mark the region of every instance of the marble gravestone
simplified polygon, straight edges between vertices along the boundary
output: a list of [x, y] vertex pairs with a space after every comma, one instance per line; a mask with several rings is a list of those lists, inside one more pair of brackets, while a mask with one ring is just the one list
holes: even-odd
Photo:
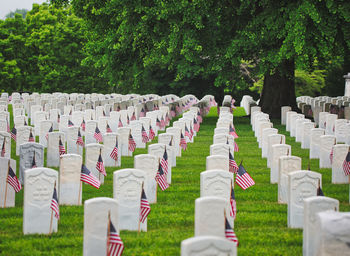
[[293, 115], [292, 114], [291, 119], [290, 136], [292, 137], [296, 137], [297, 120], [299, 119], [303, 119], [304, 120], [305, 118], [303, 114], [296, 114], [298, 115]]
[[173, 145], [175, 149], [176, 156], [181, 157], [181, 151], [182, 151], [180, 146], [181, 130], [180, 128], [174, 127], [168, 127], [165, 132], [173, 135]]
[[[213, 170], [209, 170], [201, 172], [200, 177], [200, 197], [213, 196], [222, 198], [227, 201], [226, 208], [226, 212], [230, 214], [230, 203], [231, 187], [233, 187], [233, 173], [228, 172], [224, 170], [215, 169]], [[231, 226], [234, 227], [234, 218], [227, 214], [227, 219]]]
[[171, 184], [171, 180], [172, 168], [173, 149], [167, 145], [165, 144], [159, 143], [155, 143], [157, 144], [153, 144], [149, 145], [148, 150], [148, 154], [150, 154], [156, 156], [159, 161], [162, 159], [166, 148], [167, 151], [168, 157], [168, 174], [166, 175], [168, 184]]
[[225, 143], [220, 143], [216, 144], [212, 144], [210, 147], [210, 155], [216, 155], [229, 156], [229, 152], [231, 152], [231, 153], [234, 158], [234, 152], [233, 148], [229, 145]]
[[158, 202], [157, 201], [157, 183], [155, 179], [158, 169], [158, 157], [154, 155], [148, 154], [139, 154], [134, 157], [134, 168], [137, 169], [141, 170], [145, 172], [148, 186], [143, 189], [145, 189], [145, 193], [150, 204]]
[[350, 254], [349, 246], [350, 242], [350, 213], [348, 212], [325, 211], [317, 213], [315, 226], [317, 227], [315, 231], [315, 243], [316, 253], [313, 255], [324, 256], [336, 255], [349, 256]]
[[304, 122], [303, 125], [303, 131], [301, 144], [301, 148], [306, 149], [310, 149], [310, 144], [311, 130], [315, 128], [315, 123], [311, 122]]
[[170, 149], [171, 152], [173, 152], [171, 161], [172, 167], [176, 167], [176, 149], [175, 144], [174, 137], [172, 134], [168, 133], [163, 133], [158, 135], [158, 143], [161, 143], [167, 145], [167, 149]]
[[148, 185], [147, 182], [146, 174], [143, 170], [128, 168], [130, 169], [123, 169], [113, 172], [113, 198], [117, 199], [118, 205], [119, 226], [120, 230], [138, 231], [140, 227], [140, 231], [147, 231], [147, 218], [144, 223], [140, 223], [140, 206], [141, 200], [142, 184], [146, 189]]
[[132, 121], [130, 121], [130, 125], [129, 126], [131, 129], [131, 133], [134, 139], [136, 144], [136, 148], [146, 148], [146, 142], [145, 144], [142, 140], [142, 123], [140, 121], [136, 120]]
[[[225, 211], [227, 204], [227, 200], [220, 197], [210, 196], [196, 198], [195, 203], [195, 236], [216, 236], [225, 238]], [[226, 216], [230, 214], [226, 213]]]
[[282, 125], [286, 125], [286, 120], [288, 110], [289, 111], [291, 111], [291, 107], [289, 106], [282, 106], [281, 109], [281, 123]]
[[47, 166], [52, 167], [59, 167], [59, 161], [60, 157], [59, 150], [59, 139], [61, 138], [62, 143], [65, 147], [65, 136], [63, 132], [50, 132], [48, 136], [47, 158]]
[[335, 126], [334, 124], [335, 129], [334, 133], [336, 137], [337, 142], [339, 142], [346, 143], [347, 139], [347, 135], [348, 137], [350, 134], [349, 126], [346, 124], [348, 124], [348, 120], [344, 119], [338, 119], [336, 120], [335, 121]]
[[328, 114], [326, 117], [326, 134], [328, 135], [332, 135], [334, 134], [335, 122], [338, 118], [338, 115], [334, 114]]
[[[12, 169], [15, 173], [17, 176], [16, 171], [16, 160], [7, 158], [8, 157], [0, 157], [0, 208], [14, 207], [15, 205], [15, 195], [16, 193], [12, 186], [11, 186], [7, 183], [7, 179], [6, 179], [8, 174], [9, 166], [10, 165]], [[6, 195], [6, 203], [5, 200], [5, 193]]]
[[85, 136], [85, 144], [96, 143], [96, 140], [94, 136], [95, 130], [97, 126], [97, 121], [93, 120], [89, 120], [87, 121], [86, 121]]
[[336, 143], [336, 137], [332, 135], [323, 135], [321, 136], [320, 137], [320, 154], [319, 167], [322, 168], [331, 168], [330, 154], [333, 147]]
[[262, 131], [267, 128], [272, 128], [273, 126], [274, 125], [270, 122], [264, 121], [263, 122], [259, 122], [257, 125], [256, 129], [257, 133], [257, 140], [259, 144], [259, 148], [263, 147], [262, 146]]
[[78, 138], [78, 130], [80, 130], [82, 136], [82, 132], [79, 126], [72, 126], [72, 127], [68, 127], [66, 131], [67, 145], [67, 153], [70, 154], [74, 154], [83, 155], [83, 147], [79, 145], [76, 143]]
[[56, 191], [58, 186], [58, 171], [48, 168], [40, 167], [27, 170], [24, 173], [24, 183], [23, 206], [23, 234], [49, 234], [50, 232], [57, 232], [58, 226], [57, 218], [53, 217], [52, 220], [52, 225], [50, 225], [51, 221], [52, 210], [50, 209], [55, 183], [56, 185]]
[[225, 238], [214, 236], [200, 236], [198, 237], [194, 237], [186, 239], [181, 242], [181, 256], [201, 256], [205, 255], [226, 256], [237, 256], [237, 248], [232, 242]]
[[279, 134], [269, 134], [267, 140], [267, 165], [270, 169], [271, 168], [272, 158], [272, 146], [278, 144], [285, 144], [285, 135]]
[[332, 171], [332, 184], [349, 184], [349, 176], [346, 176], [343, 170], [343, 164], [346, 157], [349, 151], [349, 145], [345, 144], [337, 144], [333, 146], [333, 150], [334, 156], [333, 154]]
[[316, 172], [310, 171], [298, 170], [300, 171], [295, 171], [288, 174], [289, 178], [288, 189], [288, 211], [287, 209], [288, 217], [288, 227], [293, 228], [303, 228], [304, 210], [304, 204], [303, 200], [306, 198], [317, 195], [317, 190], [318, 186], [322, 187], [322, 175]]
[[[121, 166], [121, 158], [119, 142], [119, 134], [117, 133], [108, 133], [104, 135], [103, 136], [103, 146], [104, 144], [103, 156], [104, 166], [107, 167], [116, 167]], [[118, 157], [116, 162], [111, 156], [110, 157], [111, 153], [117, 144], [117, 140], [118, 142]]]
[[329, 116], [329, 113], [327, 112], [320, 112], [319, 115], [319, 128], [326, 129], [326, 118], [328, 114]]
[[295, 138], [296, 142], [300, 142], [301, 144], [303, 137], [304, 127], [304, 123], [311, 122], [311, 120], [303, 118], [301, 118], [296, 120], [296, 129]]
[[11, 157], [11, 140], [10, 133], [2, 131], [0, 131], [0, 142], [1, 150], [4, 142], [5, 144], [5, 152], [4, 157], [9, 158]]
[[106, 255], [107, 247], [107, 239], [108, 225], [109, 221], [108, 216], [110, 216], [110, 220], [115, 228], [119, 235], [119, 208], [117, 200], [111, 198], [103, 197], [97, 197], [90, 199], [86, 200], [84, 204], [84, 224], [83, 247], [83, 255], [85, 256]]
[[[92, 143], [85, 145], [85, 165], [87, 168], [92, 174], [94, 176], [103, 184], [104, 182], [104, 175], [97, 170], [96, 166], [100, 153], [101, 153], [103, 157], [104, 147], [104, 146], [98, 143]], [[102, 156], [102, 158], [104, 164], [104, 160]]]
[[228, 172], [229, 170], [229, 158], [228, 156], [218, 155], [211, 155], [206, 158], [206, 170], [220, 169], [224, 170]]
[[119, 152], [121, 156], [132, 156], [132, 152], [128, 150], [130, 149], [128, 148], [129, 142], [129, 136], [131, 132], [131, 131], [130, 127], [120, 127], [122, 128], [118, 128], [118, 133], [119, 135], [118, 140], [118, 144], [120, 141], [119, 148], [120, 146], [120, 150]]
[[291, 131], [291, 126], [292, 116], [299, 114], [294, 111], [288, 111], [286, 114], [286, 131], [292, 132]]
[[318, 159], [320, 156], [320, 137], [323, 135], [325, 135], [325, 130], [321, 128], [315, 128], [310, 130], [310, 151], [309, 156], [310, 154], [310, 159]]
[[46, 149], [47, 145], [47, 140], [46, 136], [49, 131], [51, 127], [55, 127], [53, 126], [53, 122], [49, 120], [45, 120], [40, 122], [40, 128], [39, 139], [39, 143], [43, 145]]
[[29, 141], [30, 130], [31, 131], [33, 132], [33, 128], [29, 126], [23, 126], [21, 127], [16, 127], [17, 131], [16, 140], [16, 155], [18, 156], [20, 152], [19, 153], [20, 145]]
[[278, 134], [278, 130], [275, 128], [266, 128], [262, 130], [262, 141], [261, 145], [262, 151], [262, 156], [263, 158], [267, 158], [268, 150], [268, 136], [274, 134]]
[[73, 154], [66, 154], [61, 156], [60, 160], [59, 175], [59, 200], [60, 205], [81, 205], [82, 199], [82, 188], [80, 178], [81, 173], [82, 159], [81, 155]]
[[288, 181], [289, 177], [288, 174], [294, 171], [302, 170], [301, 169], [301, 163], [302, 161], [300, 157], [292, 156], [281, 156], [279, 159], [279, 166], [278, 187], [278, 203], [283, 204], [287, 204], [288, 202]]
[[20, 151], [19, 172], [19, 179], [23, 185], [24, 182], [23, 177], [24, 179], [24, 174], [25, 170], [30, 169], [32, 169], [34, 156], [35, 158], [35, 165], [38, 167], [43, 167], [44, 165], [44, 148], [41, 144], [33, 142], [28, 142], [20, 145]]
[[315, 246], [315, 239], [314, 239], [317, 235], [316, 231], [317, 227], [315, 226], [317, 217], [317, 213], [325, 211], [339, 211], [339, 201], [335, 199], [323, 196], [315, 196], [304, 199], [304, 216], [303, 239], [303, 256], [312, 256], [316, 255], [317, 248]]
[[282, 156], [290, 156], [291, 154], [291, 146], [287, 144], [276, 144], [272, 146], [271, 159], [270, 178], [270, 182], [271, 184], [275, 184], [278, 183], [279, 177], [279, 158]]

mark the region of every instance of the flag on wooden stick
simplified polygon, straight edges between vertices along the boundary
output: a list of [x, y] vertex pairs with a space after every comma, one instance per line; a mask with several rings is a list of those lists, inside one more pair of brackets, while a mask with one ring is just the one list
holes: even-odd
[[225, 215], [225, 235], [227, 239], [233, 242], [235, 246], [238, 246], [239, 242], [238, 243], [238, 239], [236, 235], [228, 221]]
[[166, 176], [162, 168], [162, 165], [159, 163], [158, 171], [155, 178], [157, 183], [158, 183], [158, 184], [162, 191], [166, 190], [169, 186], [169, 184], [167, 182]]
[[242, 165], [241, 163], [240, 165], [237, 172], [236, 178], [235, 180], [238, 185], [244, 190], [254, 185], [255, 183], [253, 179], [251, 177], [246, 171]]
[[52, 198], [50, 207], [54, 213], [56, 218], [59, 219], [60, 217], [59, 208], [59, 204], [57, 195], [56, 186], [56, 181], [55, 183], [53, 192], [53, 196]]
[[94, 135], [93, 135], [97, 142], [102, 142], [103, 138], [102, 140], [102, 135], [98, 127], [96, 126], [95, 130]]
[[96, 166], [96, 169], [102, 174], [105, 176], [107, 175], [106, 172], [103, 162], [101, 152], [101, 150], [99, 156]]
[[349, 151], [343, 163], [343, 169], [344, 173], [346, 176], [350, 175], [350, 151]]
[[12, 186], [16, 193], [20, 191], [22, 188], [21, 184], [18, 179], [16, 175], [11, 167], [12, 166], [9, 166], [7, 178], [7, 183]]
[[116, 138], [116, 144], [111, 153], [110, 152], [110, 156], [113, 160], [117, 161], [118, 159], [118, 141]]
[[89, 184], [98, 189], [99, 189], [100, 185], [100, 181], [94, 176], [91, 173], [84, 164], [82, 164], [81, 173], [81, 175], [80, 180], [85, 183]]
[[150, 205], [147, 199], [143, 186], [142, 187], [141, 197], [140, 214], [140, 222], [144, 223], [144, 222], [149, 214], [151, 210]]
[[108, 220], [109, 221], [108, 225], [107, 238], [107, 256], [121, 256], [123, 252], [124, 248], [124, 245], [118, 233], [115, 228], [110, 219], [110, 214]]

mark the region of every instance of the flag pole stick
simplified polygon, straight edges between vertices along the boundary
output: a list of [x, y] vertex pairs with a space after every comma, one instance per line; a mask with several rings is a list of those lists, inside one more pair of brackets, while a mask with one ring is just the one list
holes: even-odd
[[8, 183], [7, 181], [9, 173], [10, 163], [10, 158], [8, 161], [8, 166], [6, 178], [5, 191], [4, 204], [4, 208], [6, 208], [7, 194]]
[[[50, 223], [49, 234], [50, 236], [52, 232], [53, 215], [53, 211], [50, 207], [51, 211]], [[54, 184], [54, 190], [56, 186], [56, 180]]]
[[138, 233], [140, 233], [141, 219], [140, 220], [141, 214], [141, 208], [142, 194], [144, 186], [144, 182], [142, 181], [141, 195], [140, 198], [140, 211], [138, 223]]
[[78, 198], [78, 205], [82, 204], [81, 203], [80, 199], [81, 195], [82, 185], [82, 181], [80, 181], [79, 191]]
[[243, 160], [241, 160], [240, 165], [242, 165]]
[[106, 255], [108, 255], [109, 248], [109, 244], [111, 243], [109, 243], [110, 229], [110, 225], [111, 221], [110, 216], [110, 209], [108, 212], [108, 220], [107, 235], [107, 242]]

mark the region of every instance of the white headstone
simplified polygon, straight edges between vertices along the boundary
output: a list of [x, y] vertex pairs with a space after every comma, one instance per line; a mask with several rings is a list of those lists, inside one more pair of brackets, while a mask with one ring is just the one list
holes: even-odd
[[50, 132], [48, 136], [47, 158], [47, 166], [54, 167], [58, 167], [59, 165], [60, 154], [59, 153], [59, 139], [61, 138], [62, 143], [65, 147], [65, 137], [63, 132]]
[[58, 186], [58, 171], [48, 168], [41, 167], [27, 170], [24, 173], [24, 184], [23, 207], [23, 234], [49, 234], [51, 225], [51, 232], [57, 232], [58, 224], [57, 226], [58, 220], [53, 216], [51, 224], [51, 216], [53, 212], [50, 207], [55, 185], [56, 183], [56, 191]]
[[335, 184], [348, 184], [349, 182], [349, 176], [346, 176], [343, 170], [343, 164], [349, 151], [349, 145], [345, 144], [336, 144], [338, 145], [334, 145], [333, 150], [332, 172], [332, 183]]
[[336, 137], [337, 142], [340, 143], [338, 142], [346, 143], [347, 138], [350, 134], [349, 126], [346, 124], [348, 124], [348, 120], [344, 119], [339, 119], [335, 120], [335, 126], [334, 124], [335, 130], [334, 128], [335, 132], [334, 133]]
[[291, 120], [293, 115], [297, 115], [297, 113], [293, 111], [288, 111], [286, 114], [286, 131], [290, 131], [289, 132], [291, 131]]
[[276, 144], [272, 146], [271, 162], [270, 177], [270, 183], [273, 184], [278, 183], [279, 177], [279, 158], [283, 156], [290, 156], [291, 154], [291, 146], [287, 144]]
[[29, 139], [30, 131], [33, 131], [33, 128], [29, 126], [23, 126], [21, 127], [16, 128], [17, 132], [16, 139], [16, 155], [18, 156], [20, 152], [19, 153], [20, 146], [21, 144], [26, 143], [30, 140]]
[[282, 106], [281, 109], [281, 123], [282, 125], [286, 125], [286, 120], [288, 110], [289, 111], [291, 111], [291, 107], [289, 106]]
[[109, 221], [107, 216], [110, 215], [110, 220], [118, 233], [119, 233], [119, 217], [118, 213], [119, 209], [118, 205], [117, 200], [111, 198], [101, 197], [97, 197], [85, 201], [84, 206], [84, 230], [83, 251], [83, 255], [86, 256], [105, 255], [107, 250], [107, 234]]
[[80, 179], [82, 162], [82, 156], [75, 154], [66, 154], [61, 156], [60, 162], [59, 177], [59, 194], [60, 204], [65, 205], [81, 205], [82, 199], [82, 187]]
[[336, 137], [332, 135], [323, 135], [321, 136], [320, 137], [320, 156], [319, 167], [322, 168], [331, 168], [330, 154], [333, 146], [336, 144]]
[[288, 174], [289, 176], [288, 197], [288, 227], [293, 228], [303, 228], [304, 210], [304, 204], [303, 200], [306, 198], [317, 195], [317, 190], [319, 183], [322, 188], [322, 174], [310, 171], [299, 170]]
[[288, 181], [289, 177], [288, 174], [294, 171], [301, 170], [301, 159], [300, 157], [292, 156], [281, 156], [279, 159], [279, 171], [278, 192], [278, 202], [282, 204], [284, 204], [288, 203], [288, 191], [289, 193], [288, 186]]
[[226, 256], [237, 256], [237, 249], [232, 242], [225, 238], [214, 236], [200, 236], [198, 237], [194, 237], [186, 239], [181, 242], [181, 256], [201, 256], [205, 255]]
[[[198, 198], [195, 201], [195, 236], [208, 236], [208, 235], [212, 236], [225, 237], [225, 217], [224, 213], [227, 205], [227, 200], [220, 197], [210, 196]], [[226, 215], [230, 215], [227, 212]]]
[[167, 145], [165, 144], [159, 143], [155, 143], [157, 144], [153, 144], [149, 145], [148, 150], [148, 154], [154, 155], [155, 156], [159, 159], [161, 160], [163, 157], [166, 148], [167, 151], [168, 159], [168, 166], [167, 181], [170, 185], [171, 183], [172, 165], [172, 161], [173, 149]]
[[321, 128], [315, 128], [310, 130], [310, 159], [318, 159], [320, 156], [320, 137], [325, 134], [325, 130]]
[[312, 256], [317, 255], [316, 252], [318, 248], [315, 247], [315, 237], [317, 237], [317, 228], [316, 224], [317, 218], [317, 213], [325, 211], [339, 211], [339, 201], [335, 199], [327, 197], [321, 196], [315, 196], [304, 199], [304, 216], [303, 239], [303, 256]]
[[334, 135], [335, 123], [336, 119], [338, 119], [338, 115], [334, 114], [328, 114], [326, 117], [326, 134], [329, 135]]
[[[7, 177], [9, 169], [9, 164], [16, 175], [16, 160], [7, 158], [8, 157], [0, 157], [0, 208], [14, 207], [15, 205], [15, 196], [16, 192], [15, 192], [14, 188], [7, 183]], [[5, 193], [6, 195], [6, 203], [5, 200]]]
[[11, 138], [9, 133], [2, 131], [0, 133], [0, 141], [1, 149], [5, 140], [5, 152], [4, 157], [9, 158], [11, 157]]
[[310, 149], [310, 142], [311, 134], [311, 130], [315, 128], [315, 123], [311, 122], [304, 122], [303, 124], [303, 128], [301, 148], [308, 149]]
[[[117, 133], [108, 133], [104, 135], [103, 136], [103, 143], [104, 147], [103, 154], [103, 159], [105, 167], [116, 167], [121, 165], [121, 158], [119, 142], [119, 134]], [[116, 162], [111, 156], [111, 153], [117, 144], [117, 140], [118, 142], [118, 157]]]
[[[105, 183], [104, 182], [104, 175], [97, 170], [96, 165], [99, 158], [100, 152], [102, 155], [103, 156], [104, 146], [98, 143], [91, 143], [85, 145], [85, 166], [91, 171], [92, 175], [93, 175], [100, 180], [101, 184]], [[104, 161], [103, 157], [102, 156], [103, 163]]]
[[268, 147], [267, 154], [267, 165], [270, 169], [271, 168], [272, 158], [272, 146], [276, 144], [285, 144], [285, 135], [279, 134], [269, 134], [267, 140], [267, 149]]
[[144, 171], [137, 169], [133, 169], [122, 169], [114, 172], [113, 177], [113, 197], [117, 200], [119, 208], [119, 226], [120, 230], [126, 230], [137, 231], [140, 225], [140, 230], [147, 231], [147, 218], [144, 223], [140, 223], [140, 207], [141, 200], [142, 184], [144, 184], [145, 189], [147, 186], [147, 181], [146, 174]]
[[267, 158], [268, 152], [268, 136], [272, 134], [277, 134], [278, 132], [279, 131], [275, 128], [266, 128], [262, 130], [262, 142], [261, 146], [262, 150], [262, 156], [263, 158]]

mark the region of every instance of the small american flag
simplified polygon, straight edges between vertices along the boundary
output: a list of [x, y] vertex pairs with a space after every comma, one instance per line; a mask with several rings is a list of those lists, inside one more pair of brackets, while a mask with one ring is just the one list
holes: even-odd
[[9, 167], [7, 179], [7, 183], [12, 186], [16, 193], [20, 191], [22, 188], [21, 184], [18, 179], [16, 175], [10, 165]]
[[57, 195], [56, 186], [55, 184], [53, 192], [53, 196], [52, 198], [50, 207], [54, 213], [56, 218], [58, 219], [60, 218], [59, 207], [58, 199]]
[[49, 133], [52, 132], [53, 132], [53, 127], [52, 125], [45, 136], [45, 137], [48, 142]]
[[193, 137], [194, 133], [193, 128], [192, 130], [192, 125], [190, 125], [190, 129], [191, 139]]
[[176, 113], [174, 109], [172, 108], [170, 112], [171, 117], [175, 117], [176, 115]]
[[5, 145], [5, 140], [6, 140], [4, 136], [3, 145], [2, 143], [1, 157], [5, 157], [6, 152]]
[[168, 125], [171, 119], [170, 118], [168, 113], [167, 111], [165, 119], [166, 125]]
[[119, 116], [118, 128], [123, 127], [122, 121], [121, 120]]
[[150, 124], [149, 135], [149, 139], [150, 141], [154, 139], [155, 135], [155, 133], [151, 125]]
[[332, 165], [333, 162], [334, 150], [332, 146], [332, 148], [330, 154], [329, 158], [330, 156], [330, 161]]
[[80, 179], [81, 181], [91, 185], [96, 188], [99, 189], [100, 185], [100, 182], [96, 177], [95, 178], [83, 163], [81, 170], [81, 175]]
[[185, 125], [185, 136], [186, 136], [191, 140], [192, 137], [187, 127], [187, 125]]
[[66, 154], [65, 147], [62, 142], [61, 138], [59, 138], [59, 155], [61, 155]]
[[231, 152], [229, 150], [229, 171], [233, 173], [237, 173], [237, 172], [239, 168], [236, 162], [235, 161], [233, 156]]
[[72, 121], [70, 120], [68, 120], [68, 127], [73, 127], [74, 125]]
[[253, 179], [251, 177], [246, 171], [242, 165], [241, 163], [237, 172], [236, 178], [235, 180], [238, 185], [244, 190], [254, 185], [255, 183]]
[[131, 132], [129, 135], [128, 146], [129, 151], [133, 152], [135, 151], [136, 145], [135, 141], [132, 135], [131, 136]]
[[236, 141], [234, 141], [234, 152], [238, 152], [239, 150], [238, 143], [237, 145]]
[[106, 125], [106, 132], [108, 133], [112, 133], [112, 129], [110, 127], [108, 123]]
[[86, 124], [84, 118], [81, 124], [81, 127], [84, 132], [86, 128]]
[[102, 115], [103, 113], [103, 117], [105, 117], [106, 116], [105, 111], [104, 109]]
[[142, 124], [142, 129], [141, 133], [142, 137], [142, 141], [143, 143], [147, 143], [148, 142], [148, 138], [147, 133], [145, 130], [143, 125]]
[[29, 136], [29, 140], [27, 141], [31, 142], [35, 142], [34, 137], [32, 131], [30, 131]]
[[8, 120], [6, 117], [7, 127], [7, 132], [10, 133], [10, 125]]
[[128, 114], [127, 116], [127, 124], [129, 125], [130, 124], [130, 120]]
[[60, 114], [58, 112], [57, 119], [57, 123], [60, 123]]
[[111, 221], [109, 219], [109, 227], [107, 237], [108, 241], [107, 242], [108, 251], [107, 252], [107, 256], [118, 256], [122, 255], [124, 249], [124, 245], [120, 237]]
[[346, 176], [350, 175], [350, 151], [349, 151], [343, 163], [343, 169], [344, 173]]
[[161, 127], [161, 123], [158, 117], [156, 119], [156, 127], [157, 125], [160, 129]]
[[76, 144], [81, 146], [84, 147], [84, 143], [83, 139], [81, 135], [80, 128], [78, 131], [78, 135], [77, 139]]
[[101, 152], [98, 159], [98, 160], [96, 164], [96, 169], [105, 176], [107, 176], [105, 168], [103, 162]]
[[140, 117], [145, 117], [145, 111], [143, 107], [140, 112]]
[[231, 188], [230, 203], [230, 216], [234, 218], [235, 220], [236, 216], [237, 210], [235, 197], [234, 190], [232, 185], [231, 183]]
[[134, 111], [131, 117], [131, 121], [132, 121], [136, 120], [136, 116]]
[[162, 191], [166, 190], [169, 186], [169, 184], [167, 182], [165, 174], [160, 163], [159, 162], [159, 166], [158, 171], [155, 178], [157, 183], [158, 183], [158, 184]]
[[227, 239], [233, 242], [235, 246], [238, 246], [239, 242], [238, 243], [238, 239], [236, 235], [228, 221], [226, 217], [225, 218], [225, 235]]
[[93, 135], [97, 142], [102, 142], [102, 135], [98, 127], [96, 126], [94, 135]]
[[162, 159], [161, 159], [160, 163], [165, 174], [167, 175], [168, 173], [168, 156], [166, 148], [165, 148]]
[[199, 126], [200, 127], [198, 122], [197, 121], [195, 117], [193, 120], [193, 127], [196, 132], [200, 131], [199, 130]]
[[113, 160], [117, 161], [118, 159], [118, 140], [116, 140], [116, 144], [111, 153], [110, 152], [110, 156]]
[[149, 214], [151, 210], [150, 205], [147, 199], [144, 189], [142, 188], [141, 198], [140, 213], [140, 222], [144, 223], [144, 222]]
[[35, 151], [33, 156], [32, 163], [32, 168], [37, 168], [36, 162]]
[[200, 113], [198, 110], [197, 115], [197, 119], [199, 123], [202, 123], [202, 118]]
[[233, 136], [234, 138], [238, 138], [238, 136], [235, 130], [234, 126], [230, 125], [229, 130], [229, 134]]
[[181, 131], [180, 144], [180, 148], [181, 146], [182, 150], [186, 151], [187, 147], [187, 143], [185, 138], [182, 133]]
[[319, 183], [317, 190], [317, 196], [324, 196], [324, 194], [322, 188], [321, 188]]

